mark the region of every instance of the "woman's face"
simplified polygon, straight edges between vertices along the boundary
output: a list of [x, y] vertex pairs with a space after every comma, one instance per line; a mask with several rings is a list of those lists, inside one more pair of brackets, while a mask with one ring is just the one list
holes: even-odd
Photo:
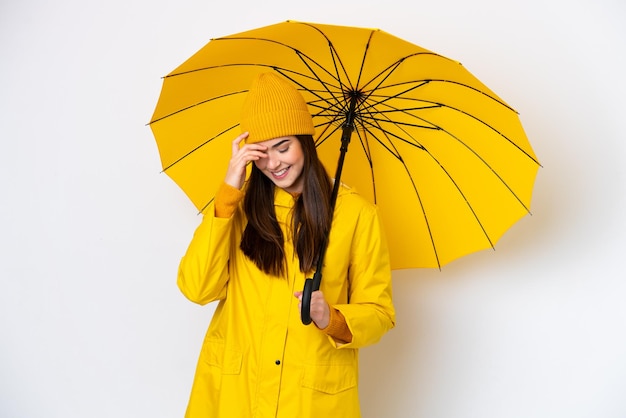
[[267, 157], [258, 160], [254, 162], [257, 168], [263, 172], [276, 186], [281, 188], [292, 194], [302, 192], [303, 184], [302, 174], [304, 163], [304, 157], [301, 144], [295, 136], [287, 136], [260, 142], [258, 143], [267, 147]]

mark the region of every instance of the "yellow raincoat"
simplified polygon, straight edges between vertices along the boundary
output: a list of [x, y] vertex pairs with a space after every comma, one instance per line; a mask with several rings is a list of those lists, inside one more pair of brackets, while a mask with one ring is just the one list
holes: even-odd
[[361, 416], [358, 395], [358, 349], [376, 342], [394, 326], [395, 314], [392, 302], [391, 277], [387, 247], [376, 208], [348, 188], [342, 187], [338, 195], [324, 267], [321, 288], [328, 303], [342, 313], [353, 336], [352, 342], [341, 345], [312, 324], [308, 326], [302, 324], [294, 292], [303, 289], [305, 274], [301, 273], [289, 231], [291, 209], [295, 201], [292, 195], [276, 187], [275, 200], [276, 214], [284, 236], [287, 261], [287, 278], [272, 277], [265, 274], [238, 249], [246, 222], [241, 205], [231, 218], [216, 218], [212, 207], [208, 208], [180, 264], [178, 279], [178, 287], [188, 299], [201, 305], [217, 300], [219, 302], [204, 340], [186, 414], [186, 418], [355, 418]]

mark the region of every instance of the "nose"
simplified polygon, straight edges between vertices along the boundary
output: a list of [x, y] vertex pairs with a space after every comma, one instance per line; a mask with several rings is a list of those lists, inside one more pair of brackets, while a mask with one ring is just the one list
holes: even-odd
[[272, 170], [276, 168], [280, 165], [280, 161], [274, 154], [270, 152], [266, 160], [266, 167], [270, 170]]

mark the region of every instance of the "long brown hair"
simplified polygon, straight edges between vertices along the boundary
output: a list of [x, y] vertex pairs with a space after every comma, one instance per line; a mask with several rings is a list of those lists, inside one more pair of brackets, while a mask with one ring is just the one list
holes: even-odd
[[[329, 232], [332, 219], [330, 206], [332, 183], [324, 167], [318, 157], [312, 135], [298, 135], [297, 138], [301, 144], [304, 158], [302, 175], [304, 180], [302, 193], [297, 198], [292, 215], [292, 236], [299, 263], [300, 270], [305, 273], [312, 271], [317, 260], [320, 247]], [[252, 171], [247, 186], [243, 204], [248, 223], [244, 231], [240, 245], [241, 251], [265, 273], [277, 276], [285, 276], [284, 238], [277, 220], [274, 205], [274, 183], [252, 163]]]

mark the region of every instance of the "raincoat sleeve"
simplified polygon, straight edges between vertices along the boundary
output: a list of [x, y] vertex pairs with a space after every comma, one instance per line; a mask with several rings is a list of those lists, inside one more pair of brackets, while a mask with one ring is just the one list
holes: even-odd
[[349, 303], [334, 306], [345, 318], [353, 337], [351, 342], [342, 344], [329, 337], [331, 344], [338, 348], [358, 348], [373, 344], [379, 341], [384, 334], [395, 326], [395, 311], [392, 301], [391, 268], [386, 240], [376, 207], [368, 206], [359, 212], [355, 227], [350, 259], [348, 268], [349, 292]]
[[[237, 206], [237, 201], [227, 202], [226, 211], [230, 217], [216, 217], [214, 203], [207, 207], [202, 221], [196, 230], [186, 252], [179, 265], [177, 284], [182, 293], [191, 301], [203, 305], [213, 301], [226, 298], [229, 275], [229, 261], [233, 230], [236, 216], [232, 214], [233, 210], [228, 210], [229, 205]], [[215, 199], [219, 200], [220, 191]]]

